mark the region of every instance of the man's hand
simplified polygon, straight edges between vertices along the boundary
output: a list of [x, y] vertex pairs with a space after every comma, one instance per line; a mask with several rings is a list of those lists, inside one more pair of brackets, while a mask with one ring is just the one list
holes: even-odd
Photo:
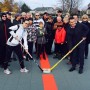
[[25, 49], [25, 52], [28, 53], [28, 49]]
[[70, 50], [69, 53], [72, 53], [72, 50]]
[[81, 38], [84, 40], [87, 38], [85, 37]]
[[19, 41], [18, 36], [16, 36], [15, 39]]

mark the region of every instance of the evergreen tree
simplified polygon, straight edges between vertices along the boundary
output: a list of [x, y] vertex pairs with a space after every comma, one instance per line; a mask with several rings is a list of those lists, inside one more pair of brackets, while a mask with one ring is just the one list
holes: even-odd
[[31, 9], [24, 3], [21, 7], [21, 12], [29, 12]]

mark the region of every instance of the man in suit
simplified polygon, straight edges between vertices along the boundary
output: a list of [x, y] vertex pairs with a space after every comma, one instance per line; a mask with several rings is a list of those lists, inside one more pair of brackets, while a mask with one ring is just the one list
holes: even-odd
[[[70, 56], [71, 60], [72, 66], [69, 71], [71, 72], [75, 70], [76, 69], [76, 65], [79, 60], [79, 66], [80, 64], [79, 70], [79, 74], [82, 74], [83, 72], [84, 61], [84, 57], [85, 43], [86, 36], [88, 33], [88, 28], [84, 25], [80, 23], [76, 23], [74, 18], [72, 16], [69, 21], [70, 26], [67, 31], [68, 44], [70, 52], [71, 52], [72, 52], [71, 54]], [[80, 40], [82, 40], [83, 38], [84, 40], [73, 52], [71, 50]]]

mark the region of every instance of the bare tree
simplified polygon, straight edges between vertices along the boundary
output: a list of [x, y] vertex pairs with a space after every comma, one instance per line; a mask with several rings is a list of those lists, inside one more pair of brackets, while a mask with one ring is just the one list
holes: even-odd
[[79, 5], [80, 7], [81, 0], [58, 0], [58, 1], [62, 6], [63, 11], [72, 13], [73, 9], [77, 9], [78, 10]]

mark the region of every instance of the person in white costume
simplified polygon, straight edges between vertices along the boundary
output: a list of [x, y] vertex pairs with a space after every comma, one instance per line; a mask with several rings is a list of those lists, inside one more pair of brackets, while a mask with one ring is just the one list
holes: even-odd
[[27, 36], [27, 32], [26, 29], [27, 29], [29, 25], [29, 21], [25, 20], [23, 23], [23, 24], [16, 25], [9, 28], [11, 30], [10, 33], [11, 35], [9, 39], [8, 38], [6, 45], [7, 43], [6, 52], [6, 56], [4, 66], [4, 73], [6, 74], [10, 74], [11, 72], [8, 68], [8, 63], [10, 62], [8, 62], [10, 59], [12, 52], [13, 51], [16, 53], [19, 59], [20, 67], [21, 67], [20, 71], [23, 72], [28, 72], [29, 70], [28, 71], [24, 65], [22, 53], [21, 48], [19, 41], [21, 41], [23, 38], [24, 42], [25, 51], [28, 52]]

